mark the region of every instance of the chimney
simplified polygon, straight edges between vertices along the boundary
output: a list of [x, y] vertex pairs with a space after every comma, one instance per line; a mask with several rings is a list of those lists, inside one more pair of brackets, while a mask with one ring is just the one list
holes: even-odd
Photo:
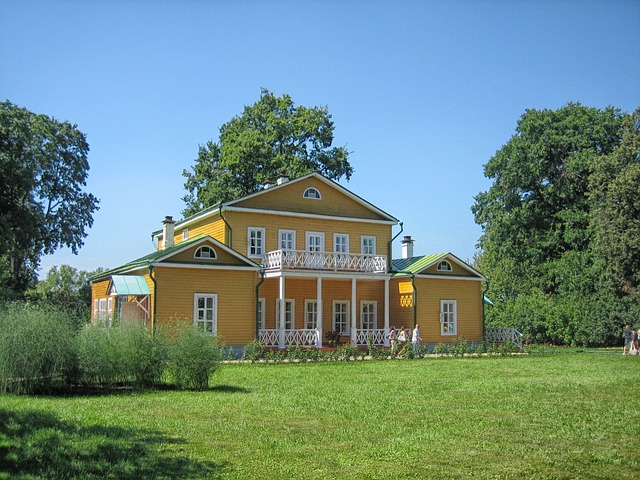
[[174, 231], [175, 221], [173, 221], [172, 216], [166, 216], [162, 223], [163, 223], [163, 249], [164, 249], [174, 246]]
[[401, 243], [402, 245], [402, 259], [407, 259], [413, 257], [413, 245], [414, 241], [412, 240], [411, 236], [404, 236], [404, 237]]
[[289, 180], [288, 176], [283, 172], [281, 172], [278, 177], [276, 183], [277, 185], [281, 185], [285, 183]]

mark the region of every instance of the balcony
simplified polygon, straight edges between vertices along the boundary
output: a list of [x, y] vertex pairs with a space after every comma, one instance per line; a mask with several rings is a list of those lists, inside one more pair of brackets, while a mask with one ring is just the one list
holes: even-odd
[[263, 258], [263, 265], [266, 270], [274, 270], [293, 269], [341, 271], [368, 273], [384, 273], [387, 269], [387, 256], [383, 255], [351, 254], [346, 253], [316, 252], [289, 250], [282, 250], [268, 252]]

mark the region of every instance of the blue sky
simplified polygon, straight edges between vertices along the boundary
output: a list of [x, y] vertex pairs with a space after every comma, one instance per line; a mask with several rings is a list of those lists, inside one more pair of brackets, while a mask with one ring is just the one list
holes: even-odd
[[[90, 143], [88, 190], [102, 201], [78, 256], [65, 249], [42, 259], [42, 276], [54, 265], [68, 264], [82, 270], [116, 266], [152, 252], [151, 232], [160, 228], [165, 214], [181, 218], [184, 191], [182, 171], [193, 166], [199, 145], [217, 139], [219, 127], [259, 98], [261, 86], [279, 95], [288, 93], [297, 105], [328, 107], [335, 124], [335, 145], [347, 145], [355, 174], [342, 185], [403, 221], [405, 233], [415, 239], [415, 255], [449, 251], [465, 260], [472, 259], [481, 230], [470, 211], [474, 196], [490, 187], [482, 167], [510, 138], [525, 109], [557, 109], [571, 100], [600, 109], [611, 105], [630, 112], [640, 105], [640, 0], [576, 1], [206, 1], [14, 1], [0, 0], [0, 59], [0, 97], [33, 111], [76, 123]], [[397, 242], [393, 255], [401, 253]]]

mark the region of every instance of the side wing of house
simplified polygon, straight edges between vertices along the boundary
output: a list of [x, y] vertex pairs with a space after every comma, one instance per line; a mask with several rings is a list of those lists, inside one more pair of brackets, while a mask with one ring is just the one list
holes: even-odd
[[415, 322], [419, 324], [423, 342], [433, 343], [448, 342], [456, 338], [464, 337], [470, 341], [483, 341], [483, 286], [484, 276], [452, 254], [448, 253], [406, 259], [394, 260], [394, 266], [396, 273], [392, 282], [390, 295], [392, 323], [398, 328], [402, 326], [412, 328]]

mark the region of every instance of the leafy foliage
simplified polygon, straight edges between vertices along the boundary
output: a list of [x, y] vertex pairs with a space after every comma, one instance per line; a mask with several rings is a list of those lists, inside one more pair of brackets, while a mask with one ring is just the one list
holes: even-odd
[[601, 110], [570, 103], [558, 110], [527, 110], [518, 123], [515, 135], [485, 164], [485, 175], [494, 181], [489, 190], [478, 195], [472, 210], [483, 231], [479, 242], [482, 252], [477, 259], [490, 281], [489, 294], [495, 305], [487, 310], [487, 325], [515, 327], [536, 341], [576, 345], [598, 345], [616, 343], [622, 324], [638, 319], [637, 294], [640, 245], [640, 205], [637, 196], [640, 186], [638, 112], [633, 115], [624, 114], [612, 107]]
[[35, 283], [35, 273], [42, 255], [52, 253], [60, 247], [66, 246], [76, 253], [83, 244], [86, 228], [91, 227], [93, 220], [92, 215], [98, 208], [98, 198], [81, 190], [85, 186], [89, 165], [87, 159], [89, 147], [84, 134], [74, 125], [40, 114], [35, 114], [6, 101], [0, 104], [0, 228], [4, 233], [0, 239], [0, 261], [2, 268], [0, 291], [4, 298], [21, 295], [27, 288]]
[[218, 368], [221, 357], [221, 352], [216, 338], [190, 326], [182, 328], [178, 336], [170, 347], [170, 357], [169, 370], [173, 377], [175, 383], [178, 388], [186, 389], [205, 390], [209, 387], [209, 376]]
[[183, 170], [187, 194], [183, 198], [186, 204], [183, 214], [189, 216], [207, 207], [256, 192], [283, 173], [291, 177], [296, 177], [315, 171], [335, 180], [345, 176], [348, 180], [354, 171], [348, 161], [347, 147], [332, 147], [334, 126], [327, 108], [296, 106], [289, 95], [277, 96], [263, 88], [258, 102], [244, 108], [242, 115], [235, 117], [220, 128], [219, 143], [211, 141], [200, 147], [195, 165], [191, 171]]

